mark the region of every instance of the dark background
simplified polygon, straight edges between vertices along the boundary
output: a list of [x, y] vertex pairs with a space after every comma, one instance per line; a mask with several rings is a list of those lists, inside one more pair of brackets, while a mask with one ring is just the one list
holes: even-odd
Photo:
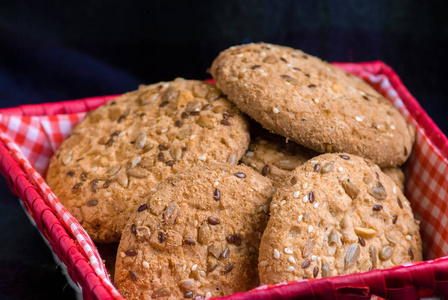
[[[389, 1], [385, 0], [365, 1], [361, 0], [257, 1], [230, 0], [222, 1], [125, 1], [121, 0], [101, 1], [16, 1], [2, 0], [0, 4], [0, 107], [6, 107], [120, 93], [135, 89], [141, 83], [150, 83], [182, 77], [190, 79], [202, 79], [210, 77], [206, 72], [216, 54], [230, 46], [250, 42], [263, 41], [298, 48], [329, 61], [348, 61], [352, 62], [382, 60], [396, 71], [410, 91], [444, 132], [448, 132], [447, 68], [448, 38], [448, 1]], [[49, 251], [36, 230], [30, 224], [15, 197], [11, 194], [3, 178], [0, 182], [1, 203], [0, 212], [0, 299], [73, 299], [73, 294], [53, 261]]]

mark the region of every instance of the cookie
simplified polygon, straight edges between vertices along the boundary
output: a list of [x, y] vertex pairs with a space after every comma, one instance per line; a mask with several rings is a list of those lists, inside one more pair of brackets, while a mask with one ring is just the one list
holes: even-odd
[[132, 211], [144, 202], [150, 189], [169, 176], [185, 169], [211, 161], [227, 162], [234, 165], [245, 152], [249, 143], [248, 123], [245, 118], [234, 105], [227, 100], [215, 86], [204, 82], [176, 79], [175, 81], [142, 86], [136, 91], [125, 94], [89, 113], [62, 144], [52, 159], [47, 175], [47, 182], [60, 200], [87, 231], [95, 242], [118, 242], [122, 231]]
[[347, 152], [369, 158], [381, 167], [396, 166], [405, 162], [411, 152], [413, 141], [413, 132], [407, 125], [404, 119], [391, 103], [362, 80], [322, 60], [291, 48], [261, 43], [242, 45], [225, 50], [214, 61], [211, 68], [211, 73], [218, 86], [238, 108], [263, 125], [266, 129], [283, 136], [320, 153], [335, 152]]
[[408, 201], [393, 181], [380, 170], [378, 166], [357, 156], [348, 154], [325, 154], [314, 158], [295, 170], [289, 180], [276, 192], [270, 207], [271, 216], [260, 245], [259, 272], [261, 283], [268, 284], [305, 278], [319, 278], [393, 267], [407, 262], [422, 260], [421, 240], [419, 232], [419, 223], [415, 220]]
[[210, 164], [181, 172], [162, 182], [130, 220], [123, 233], [118, 251], [115, 278], [115, 283], [120, 292], [128, 299], [149, 299], [161, 297], [165, 299], [194, 298], [200, 297], [204, 298], [228, 295], [240, 291], [246, 291], [259, 285], [257, 268], [259, 243], [269, 216], [268, 208], [274, 191], [271, 181], [245, 166], [233, 166], [226, 164]]
[[401, 190], [402, 191], [404, 191], [405, 177], [405, 176], [401, 168], [399, 167], [391, 167], [387, 168], [382, 168], [382, 172], [391, 178], [395, 183]]
[[[242, 157], [241, 162], [253, 168], [258, 172], [274, 181], [275, 185], [281, 185], [291, 174], [294, 169], [300, 166], [313, 157], [319, 155], [318, 153], [279, 136], [262, 131], [260, 136], [257, 136], [251, 140], [248, 151]], [[381, 168], [381, 170], [393, 180], [403, 192], [405, 178], [402, 170], [398, 167]]]
[[250, 142], [248, 151], [242, 157], [241, 162], [251, 167], [259, 173], [273, 180], [275, 184], [282, 184], [291, 174], [293, 170], [304, 163], [311, 158], [320, 154], [301, 146], [280, 136], [268, 133], [265, 133], [260, 136], [254, 137]]

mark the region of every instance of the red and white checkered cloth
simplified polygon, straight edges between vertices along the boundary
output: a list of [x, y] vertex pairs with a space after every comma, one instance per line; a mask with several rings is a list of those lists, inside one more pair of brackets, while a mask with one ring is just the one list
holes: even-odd
[[[408, 109], [390, 83], [389, 78], [382, 74], [376, 75], [368, 72], [368, 68], [361, 69], [351, 64], [335, 64], [362, 78], [387, 98], [391, 100], [408, 122], [416, 127], [416, 139], [412, 153], [409, 160], [405, 165], [406, 181], [405, 193], [411, 204], [417, 219], [421, 220], [421, 231], [425, 259], [432, 259], [448, 255], [448, 160], [444, 155], [448, 155], [448, 141], [441, 139], [445, 148], [436, 147], [428, 137], [432, 134], [424, 130], [429, 126], [422, 126], [415, 117]], [[80, 225], [61, 204], [42, 178], [45, 173], [52, 155], [78, 122], [83, 119], [85, 112], [80, 112], [72, 114], [62, 114], [51, 116], [32, 116], [10, 115], [10, 111], [6, 113], [0, 113], [0, 138], [12, 153], [44, 196], [49, 206], [52, 207], [66, 227], [70, 229], [72, 234], [81, 246], [84, 255], [88, 258], [96, 273], [115, 298], [122, 298], [110, 281], [99, 254], [89, 236]], [[112, 98], [105, 97], [96, 99], [94, 107], [99, 106]]]

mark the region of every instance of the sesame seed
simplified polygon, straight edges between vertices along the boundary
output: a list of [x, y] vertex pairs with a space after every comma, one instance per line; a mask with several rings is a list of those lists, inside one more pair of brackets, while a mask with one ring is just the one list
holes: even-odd
[[182, 268], [184, 272], [186, 269], [186, 264], [184, 264]]
[[251, 167], [255, 168], [258, 166], [256, 164], [252, 162], [250, 165]]
[[122, 258], [126, 257], [126, 254], [123, 252], [121, 252], [120, 255]]
[[295, 258], [292, 256], [291, 255], [288, 259], [289, 262], [295, 264], [296, 262]]
[[197, 266], [198, 268], [197, 264], [194, 264], [191, 268], [192, 272], [193, 271], [197, 270]]
[[211, 298], [212, 296], [211, 292], [207, 292], [205, 295], [206, 300], [207, 298]]
[[393, 188], [393, 193], [396, 194], [397, 194], [397, 188], [395, 185]]
[[410, 235], [406, 235], [406, 239], [409, 241], [412, 239]]
[[263, 211], [263, 206], [260, 206], [258, 211], [260, 212]]
[[302, 222], [303, 218], [303, 215], [299, 215], [298, 220], [300, 222]]
[[298, 198], [300, 194], [300, 191], [297, 191], [293, 194], [294, 198]]
[[143, 267], [147, 269], [149, 269], [149, 263], [145, 261], [143, 261], [142, 264]]
[[287, 270], [288, 272], [292, 272], [296, 269], [292, 266], [291, 266], [290, 267], [289, 266]]
[[259, 265], [263, 267], [268, 265], [268, 262], [266, 261], [261, 261], [260, 263], [261, 264]]
[[303, 183], [302, 186], [303, 189], [306, 189], [308, 185], [308, 183]]
[[338, 171], [342, 172], [344, 170], [342, 169], [344, 168], [340, 167], [339, 166]]
[[280, 252], [276, 249], [274, 249], [274, 257], [275, 259], [279, 259], [280, 257]]
[[392, 125], [389, 127], [393, 130], [395, 130], [396, 129], [394, 125]]
[[254, 156], [254, 152], [250, 151], [247, 151], [246, 154], [247, 157], [251, 157]]
[[404, 201], [405, 206], [410, 207], [409, 203], [405, 201], [405, 203]]
[[313, 232], [314, 228], [313, 229], [312, 225], [309, 225], [308, 230], [309, 233]]
[[283, 200], [280, 202], [280, 206], [283, 206], [286, 202], [286, 200]]
[[195, 137], [195, 135], [191, 135], [189, 139], [190, 139], [190, 141], [194, 139]]
[[272, 111], [276, 114], [280, 113], [279, 112], [278, 108], [274, 107], [273, 107]]
[[318, 98], [314, 98], [313, 100], [315, 103], [319, 103], [319, 99]]
[[317, 258], [318, 262], [321, 262], [321, 257], [319, 255]]
[[277, 208], [279, 206], [276, 204], [272, 204], [271, 207], [271, 209]]
[[314, 261], [318, 258], [317, 257], [316, 255], [312, 255], [311, 258], [312, 261]]
[[364, 120], [360, 117], [355, 117], [355, 118], [358, 122], [362, 122]]
[[316, 203], [315, 202], [313, 206], [315, 206], [313, 207], [317, 209], [319, 205], [319, 203], [317, 202]]
[[206, 156], [204, 155], [200, 156], [199, 156], [196, 158], [202, 161], [205, 161], [206, 160]]
[[308, 202], [308, 195], [305, 195], [303, 198], [303, 202], [305, 203]]
[[213, 186], [216, 188], [219, 184], [219, 182], [215, 182]]
[[286, 254], [293, 254], [293, 251], [288, 248], [285, 248], [284, 251]]
[[206, 277], [206, 272], [204, 271], [200, 271], [200, 275], [203, 277]]
[[242, 53], [235, 55], [237, 57], [242, 57], [245, 55]]
[[318, 160], [312, 160], [310, 161], [313, 165], [314, 164], [318, 163]]

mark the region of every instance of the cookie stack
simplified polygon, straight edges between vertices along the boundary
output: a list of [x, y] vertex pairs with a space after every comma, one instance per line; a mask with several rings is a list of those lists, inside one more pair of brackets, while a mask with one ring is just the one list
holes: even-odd
[[290, 48], [260, 43], [237, 46], [224, 51], [213, 62], [211, 70], [216, 86], [204, 82], [179, 79], [141, 87], [114, 100], [89, 113], [53, 157], [46, 178], [51, 188], [97, 243], [111, 243], [120, 241], [115, 268], [115, 284], [128, 299], [209, 298], [248, 290], [262, 284], [307, 278], [318, 278], [392, 267], [406, 262], [422, 259], [419, 226], [403, 193], [404, 175], [399, 167], [410, 156], [414, 134], [392, 104], [361, 80], [319, 59]]

